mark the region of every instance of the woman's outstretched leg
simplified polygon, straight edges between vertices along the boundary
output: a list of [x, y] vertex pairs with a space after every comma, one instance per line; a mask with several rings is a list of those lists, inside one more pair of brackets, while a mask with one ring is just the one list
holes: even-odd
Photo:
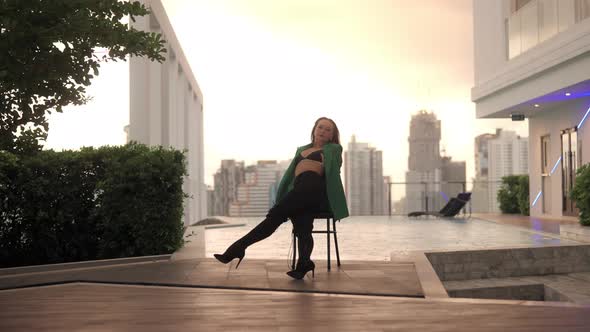
[[268, 237], [275, 232], [280, 225], [288, 219], [287, 215], [288, 211], [287, 209], [289, 201], [286, 201], [270, 209], [265, 219], [244, 236], [229, 246], [223, 254], [214, 254], [214, 257], [222, 263], [227, 263], [236, 258], [240, 258], [236, 268], [238, 267], [245, 254], [245, 251], [247, 247]]

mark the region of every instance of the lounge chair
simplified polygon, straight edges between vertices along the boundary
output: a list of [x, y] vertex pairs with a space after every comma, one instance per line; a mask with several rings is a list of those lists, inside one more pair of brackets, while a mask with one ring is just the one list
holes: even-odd
[[470, 200], [471, 194], [470, 192], [459, 193], [456, 197], [451, 198], [447, 203], [441, 210], [437, 212], [433, 211], [432, 212], [418, 211], [408, 213], [408, 217], [416, 217], [425, 215], [429, 215], [439, 217], [454, 217], [465, 207], [466, 203]]

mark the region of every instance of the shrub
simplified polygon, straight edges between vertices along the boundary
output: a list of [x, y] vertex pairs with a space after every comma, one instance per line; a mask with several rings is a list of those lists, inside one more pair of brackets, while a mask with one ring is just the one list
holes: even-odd
[[571, 198], [575, 201], [576, 207], [580, 210], [579, 216], [579, 220], [582, 225], [586, 226], [590, 226], [590, 164], [586, 164], [579, 168], [576, 173], [576, 177], [574, 185], [572, 190], [570, 194]]
[[140, 144], [132, 143], [121, 147], [84, 148], [80, 151], [42, 151], [30, 156], [19, 156], [6, 152], [0, 152], [0, 267], [16, 266], [171, 253], [182, 246], [183, 225], [182, 220], [184, 194], [182, 188], [183, 178], [186, 174], [185, 156], [183, 152], [170, 149], [152, 148]]
[[518, 186], [517, 193], [518, 205], [520, 214], [527, 216], [530, 215], [530, 209], [529, 186], [529, 175], [520, 175], [518, 181]]
[[510, 176], [504, 176], [502, 179], [502, 184], [497, 194], [497, 197], [502, 213], [518, 213], [519, 211], [517, 196], [518, 176], [512, 175]]
[[511, 175], [502, 177], [502, 185], [497, 194], [497, 198], [500, 205], [500, 210], [504, 213], [519, 213], [525, 215], [529, 215], [529, 180], [528, 175]]

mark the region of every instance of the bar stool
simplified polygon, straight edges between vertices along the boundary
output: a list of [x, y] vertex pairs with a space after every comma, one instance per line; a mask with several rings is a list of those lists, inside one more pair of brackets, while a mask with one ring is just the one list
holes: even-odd
[[[340, 267], [341, 265], [339, 254], [338, 243], [337, 239], [336, 220], [331, 212], [325, 212], [321, 213], [318, 213], [313, 216], [314, 220], [317, 219], [326, 219], [326, 230], [314, 230], [311, 234], [316, 233], [326, 234], [327, 238], [327, 268], [329, 272], [331, 269], [331, 265], [330, 234], [333, 234], [335, 247], [336, 251], [337, 261], [337, 266]], [[292, 269], [295, 269], [296, 264], [297, 252], [297, 244], [296, 235], [294, 231], [292, 232], [293, 240], [293, 252]], [[332, 229], [330, 229], [330, 219], [332, 222]]]

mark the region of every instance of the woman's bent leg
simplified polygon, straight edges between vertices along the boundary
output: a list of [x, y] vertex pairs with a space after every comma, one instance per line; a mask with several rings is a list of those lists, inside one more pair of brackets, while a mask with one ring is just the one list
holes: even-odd
[[298, 240], [299, 256], [297, 264], [294, 270], [287, 272], [288, 275], [295, 279], [302, 279], [308, 271], [314, 272], [315, 268], [314, 262], [310, 259], [314, 244], [312, 233], [314, 217], [306, 214], [292, 219], [295, 234]]
[[298, 240], [299, 255], [298, 261], [309, 261], [313, 250], [314, 244], [312, 233], [314, 220], [313, 216], [304, 215], [292, 218], [293, 228], [294, 226], [294, 232]]

